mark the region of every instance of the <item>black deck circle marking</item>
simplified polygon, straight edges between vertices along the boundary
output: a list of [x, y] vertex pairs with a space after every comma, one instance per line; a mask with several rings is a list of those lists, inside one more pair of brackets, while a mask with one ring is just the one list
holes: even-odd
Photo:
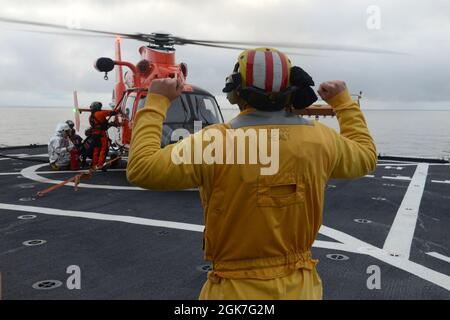
[[359, 218], [352, 220], [357, 223], [364, 224], [368, 224], [372, 223], [372, 221], [367, 219], [362, 218]]
[[328, 254], [325, 256], [329, 259], [337, 261], [344, 261], [349, 259], [349, 257], [341, 254]]
[[34, 239], [32, 240], [28, 240], [23, 242], [22, 244], [26, 246], [34, 246], [41, 245], [46, 243], [46, 240]]
[[38, 216], [34, 215], [22, 215], [17, 217], [19, 218], [17, 219], [23, 220], [27, 220], [34, 219]]
[[47, 290], [54, 289], [61, 286], [62, 284], [62, 282], [58, 280], [45, 280], [37, 282], [31, 286], [34, 287], [32, 288], [39, 290]]
[[206, 272], [204, 273], [211, 271], [212, 271], [212, 266], [208, 264], [204, 264], [206, 265], [201, 265], [197, 267], [197, 270], [201, 272]]

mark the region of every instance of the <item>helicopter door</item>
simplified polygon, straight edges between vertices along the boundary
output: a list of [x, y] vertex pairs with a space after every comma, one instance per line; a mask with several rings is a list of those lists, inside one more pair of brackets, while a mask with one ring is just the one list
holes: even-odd
[[123, 111], [129, 121], [133, 120], [132, 119], [134, 103], [135, 102], [136, 96], [130, 94], [127, 98], [126, 102], [125, 102]]
[[122, 113], [124, 114], [123, 118], [122, 135], [122, 141], [121, 141], [123, 145], [127, 145], [131, 143], [131, 139], [132, 117], [134, 104], [136, 98], [135, 94], [130, 94], [122, 99], [121, 106]]

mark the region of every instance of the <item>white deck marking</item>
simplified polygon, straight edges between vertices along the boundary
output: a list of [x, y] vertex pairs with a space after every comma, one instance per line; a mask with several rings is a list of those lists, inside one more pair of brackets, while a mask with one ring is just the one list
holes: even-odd
[[315, 240], [313, 244], [313, 247], [320, 248], [336, 250], [349, 252], [356, 253], [360, 253], [358, 250], [351, 246], [337, 242], [328, 241], [316, 240]]
[[450, 184], [450, 180], [443, 180], [445, 181], [437, 180], [431, 180], [431, 182], [435, 183], [446, 184]]
[[131, 216], [117, 215], [80, 211], [65, 210], [43, 207], [25, 206], [0, 203], [0, 209], [16, 211], [20, 211], [34, 213], [38, 213], [50, 215], [74, 217], [98, 220], [122, 222], [127, 223], [150, 226], [161, 227], [192, 231], [203, 232], [204, 227], [200, 225], [168, 221], [150, 219]]
[[16, 172], [12, 172], [0, 173], [0, 176], [15, 175], [20, 175], [20, 172], [18, 171]]
[[[23, 169], [20, 173], [24, 177], [37, 182], [53, 184], [58, 184], [62, 182], [62, 180], [55, 180], [43, 177], [39, 175], [40, 172], [35, 171], [48, 164], [39, 164], [37, 165], [28, 167]], [[100, 185], [80, 183], [78, 186], [80, 187], [98, 189], [122, 190], [146, 190], [141, 188], [132, 186], [122, 186]], [[75, 185], [72, 183], [68, 183], [65, 185], [73, 187]]]
[[[399, 165], [404, 166], [415, 166], [419, 163], [423, 163], [419, 161], [417, 162], [408, 161], [408, 162], [403, 161], [391, 160], [378, 160], [378, 164], [376, 165], [382, 165], [382, 166], [386, 165], [397, 166]], [[450, 163], [429, 163], [429, 166], [449, 166], [450, 164]]]
[[[48, 164], [37, 164], [39, 165], [32, 166], [25, 168], [20, 171], [20, 174], [24, 177], [31, 180], [43, 183], [54, 184], [58, 184], [62, 182], [62, 180], [56, 180], [43, 177], [38, 174], [43, 173], [37, 170], [42, 167]], [[138, 187], [132, 186], [117, 186], [111, 185], [91, 184], [82, 183], [78, 184], [79, 189], [80, 188], [103, 189], [114, 190], [132, 190], [147, 191], [149, 190]], [[194, 189], [174, 190], [183, 192], [188, 191], [199, 191], [195, 187]], [[75, 185], [72, 183], [67, 183], [65, 186], [73, 187]], [[119, 170], [124, 170], [122, 169], [116, 169]]]
[[25, 158], [32, 157], [48, 157], [48, 153], [36, 154], [35, 155], [25, 154], [21, 153], [23, 154], [6, 154], [4, 155], [15, 157]]
[[377, 166], [383, 166], [394, 167], [403, 166], [401, 167], [408, 166], [417, 166], [417, 163], [378, 163]]
[[324, 235], [349, 246], [353, 246], [359, 250], [361, 254], [366, 254], [386, 263], [396, 267], [437, 285], [445, 289], [450, 291], [450, 276], [441, 273], [409, 260], [403, 257], [395, 257], [391, 256], [384, 250], [364, 242], [354, 237], [337, 230], [322, 225], [319, 232]]
[[[35, 173], [44, 174], [65, 174], [70, 173], [75, 174], [84, 172], [88, 173], [87, 172], [86, 170], [75, 170], [73, 171], [38, 171]], [[0, 176], [5, 175], [3, 176], [10, 175], [19, 175], [22, 173], [15, 171], [17, 172], [0, 172]], [[127, 170], [125, 169], [108, 169], [108, 172], [124, 172]]]
[[38, 154], [34, 155], [22, 154], [5, 154], [5, 156], [8, 156], [13, 157], [15, 158], [0, 157], [0, 161], [11, 160], [21, 160], [19, 159], [13, 159], [16, 158], [22, 158], [39, 157], [48, 157], [48, 154]]
[[19, 157], [25, 157], [30, 155], [26, 154], [20, 153], [18, 154], [5, 154], [6, 156]]
[[428, 164], [422, 163], [418, 165], [397, 213], [384, 244], [383, 249], [389, 252], [399, 254], [404, 258], [409, 259], [411, 247], [419, 211], [419, 209], [425, 186], [428, 170]]
[[402, 164], [405, 163], [417, 164], [418, 162], [409, 161], [407, 162], [403, 160], [391, 160], [385, 159], [387, 160], [378, 160], [378, 164], [380, 162], [385, 162], [390, 163], [388, 162], [395, 163], [396, 165], [400, 163]]
[[[365, 254], [410, 273], [445, 289], [450, 291], [450, 276], [438, 272], [406, 259], [399, 257], [393, 257], [389, 255], [383, 250], [340, 231], [322, 225], [318, 232], [339, 242], [319, 241], [314, 242], [313, 246], [321, 248], [328, 248], [334, 250], [339, 250], [353, 252], [360, 254]], [[205, 226], [195, 224], [183, 223], [135, 217], [78, 211], [73, 211], [41, 207], [17, 205], [0, 203], [0, 209], [6, 210], [27, 212], [30, 213], [37, 213], [60, 216], [65, 216], [110, 221], [114, 221], [141, 225], [161, 227], [202, 232]]]
[[48, 156], [48, 153], [41, 153], [43, 154], [38, 154], [32, 155], [28, 154], [21, 157], [23, 158], [36, 157], [44, 157], [48, 158], [49, 154]]
[[[395, 180], [406, 181], [411, 181], [412, 179], [411, 177], [397, 176], [382, 176], [381, 179]], [[443, 180], [445, 181], [437, 180], [433, 180], [429, 181], [432, 183], [449, 184], [450, 184], [450, 180]], [[374, 175], [367, 175], [363, 177], [366, 178], [378, 178]]]
[[[412, 179], [411, 177], [401, 176], [382, 176], [382, 179], [398, 180], [407, 181], [411, 181]], [[428, 167], [428, 164], [427, 165]]]
[[450, 257], [445, 256], [436, 252], [427, 252], [426, 254], [436, 258], [444, 261], [450, 263]]

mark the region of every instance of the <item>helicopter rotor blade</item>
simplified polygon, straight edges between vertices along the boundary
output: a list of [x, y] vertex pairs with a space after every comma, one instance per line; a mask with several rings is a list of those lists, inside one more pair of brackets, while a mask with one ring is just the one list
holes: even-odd
[[[383, 54], [397, 54], [404, 55], [404, 53], [388, 50], [358, 46], [348, 45], [335, 45], [312, 43], [298, 43], [276, 42], [246, 41], [223, 41], [211, 40], [191, 39], [173, 36], [170, 35], [170, 45], [184, 45], [188, 44], [193, 45], [207, 46], [220, 48], [224, 48], [237, 49], [241, 46], [264, 46], [284, 48], [308, 50], [335, 51]], [[159, 39], [159, 34], [129, 33], [125, 33], [105, 31], [82, 28], [71, 28], [64, 25], [16, 19], [4, 17], [0, 17], [0, 22], [51, 28], [67, 31], [73, 33], [84, 32], [107, 36], [122, 36], [120, 37], [151, 43]]]
[[238, 46], [263, 46], [284, 48], [313, 50], [330, 51], [360, 52], [368, 53], [387, 54], [398, 54], [403, 55], [404, 53], [399, 52], [390, 50], [386, 50], [382, 49], [348, 45], [333, 45], [313, 43], [297, 43], [275, 42], [246, 41], [223, 41], [209, 40], [187, 39], [178, 37], [174, 37], [176, 43], [181, 45], [186, 44], [195, 44], [199, 45], [206, 44]]
[[[201, 43], [186, 43], [186, 45], [195, 45], [208, 47], [219, 48], [229, 49], [236, 50], [244, 50], [251, 49], [247, 47], [229, 46], [215, 44]], [[316, 57], [324, 57], [320, 55], [309, 54], [305, 54], [297, 52], [285, 52], [286, 54], [291, 55], [305, 56]]]
[[65, 32], [49, 31], [39, 30], [19, 29], [10, 29], [8, 30], [14, 31], [25, 32], [29, 33], [46, 34], [64, 36], [82, 37], [99, 38], [114, 38], [118, 36], [108, 35], [91, 34], [79, 32], [71, 32], [69, 31]]
[[51, 28], [68, 31], [77, 32], [84, 32], [95, 33], [100, 35], [111, 36], [120, 36], [126, 38], [134, 39], [139, 40], [146, 41], [144, 38], [140, 39], [143, 36], [139, 34], [134, 34], [114, 32], [104, 31], [91, 29], [79, 28], [71, 28], [68, 26], [50, 23], [39, 22], [24, 20], [8, 18], [4, 17], [0, 17], [0, 22], [27, 25], [34, 26]]

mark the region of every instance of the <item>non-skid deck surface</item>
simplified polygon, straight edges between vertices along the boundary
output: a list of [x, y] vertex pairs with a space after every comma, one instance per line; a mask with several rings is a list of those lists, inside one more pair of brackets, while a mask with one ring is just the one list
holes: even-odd
[[[36, 192], [74, 175], [74, 172], [50, 172], [46, 163], [29, 161], [35, 159], [46, 160], [45, 147], [1, 151], [19, 159], [0, 158], [0, 266], [2, 299], [196, 299], [206, 277], [207, 265], [202, 258], [202, 225], [203, 215], [197, 190], [158, 192], [142, 190], [128, 184], [124, 168], [97, 173], [89, 180], [85, 180], [77, 193], [68, 185], [40, 198], [35, 196]], [[313, 255], [320, 260], [318, 267], [324, 286], [324, 299], [450, 299], [450, 234], [450, 165], [380, 161], [375, 174], [353, 181], [330, 181], [327, 187], [323, 226], [313, 248]], [[81, 269], [81, 289], [68, 290], [66, 281], [70, 276], [65, 269], [74, 265]], [[380, 270], [380, 289], [369, 289], [367, 283], [374, 283], [372, 270]], [[53, 282], [46, 283], [49, 288], [34, 289], [33, 285], [42, 280], [57, 280], [62, 285], [52, 288]], [[29, 240], [46, 240], [42, 245], [27, 246], [22, 243]]]

